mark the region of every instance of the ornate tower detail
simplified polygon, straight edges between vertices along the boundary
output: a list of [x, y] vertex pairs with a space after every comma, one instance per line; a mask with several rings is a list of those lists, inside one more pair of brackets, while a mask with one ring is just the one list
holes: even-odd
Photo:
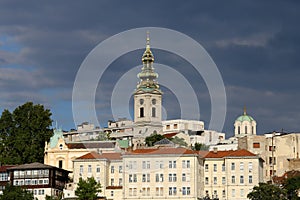
[[146, 49], [142, 57], [142, 61], [143, 65], [141, 72], [137, 76], [139, 80], [137, 87], [134, 93], [134, 112], [135, 134], [147, 137], [146, 136], [150, 135], [154, 132], [159, 133], [162, 129], [162, 125], [161, 121], [162, 119], [161, 114], [162, 96], [162, 92], [159, 88], [159, 85], [157, 81], [158, 75], [154, 70], [153, 64], [154, 60], [154, 57], [151, 51], [150, 46], [149, 34], [147, 34], [147, 38]]

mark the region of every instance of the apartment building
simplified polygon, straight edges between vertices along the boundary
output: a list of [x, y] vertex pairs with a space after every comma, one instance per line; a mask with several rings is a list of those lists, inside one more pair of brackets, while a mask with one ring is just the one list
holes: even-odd
[[[104, 197], [108, 200], [118, 200], [122, 199], [123, 179], [123, 164], [121, 156], [121, 153], [104, 153], [100, 154], [95, 152], [91, 152], [78, 158], [73, 161], [74, 165], [74, 182], [75, 186], [78, 184], [80, 178], [85, 180], [89, 177], [94, 177], [96, 181], [100, 183], [102, 187], [102, 192], [98, 196]], [[70, 197], [74, 196], [74, 192], [70, 191], [65, 191], [65, 197]], [[77, 189], [74, 186], [73, 191]]]
[[35, 198], [39, 200], [45, 200], [46, 195], [50, 196], [57, 197], [62, 193], [65, 186], [65, 184], [68, 180], [68, 175], [69, 171], [55, 167], [39, 163], [32, 163], [28, 164], [25, 164], [12, 167], [6, 169], [10, 175], [10, 180], [9, 178], [10, 183], [14, 186], [20, 186], [25, 188], [33, 193]]
[[204, 192], [206, 197], [213, 198], [217, 198], [221, 200], [242, 200], [247, 199], [247, 194], [252, 191], [253, 187], [263, 180], [262, 171], [263, 173], [263, 166], [262, 161], [259, 157], [252, 153], [246, 150], [242, 149], [243, 150], [229, 151], [211, 151], [204, 156]]
[[172, 200], [178, 199], [195, 200], [203, 196], [201, 183], [202, 171], [198, 152], [182, 148], [167, 148], [157, 147], [159, 148], [137, 149], [129, 153], [123, 154], [124, 172], [124, 184], [123, 191], [124, 199], [128, 199], [132, 200], [137, 199], [154, 199], [161, 200], [168, 199]]

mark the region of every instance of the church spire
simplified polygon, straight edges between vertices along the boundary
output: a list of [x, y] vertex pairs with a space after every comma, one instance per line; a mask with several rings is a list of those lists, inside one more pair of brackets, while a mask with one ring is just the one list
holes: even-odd
[[149, 32], [147, 32], [146, 47], [142, 57], [142, 62], [143, 64], [142, 71], [137, 75], [140, 80], [137, 86], [137, 90], [136, 92], [140, 91], [147, 92], [152, 92], [157, 91], [155, 92], [161, 93], [160, 89], [159, 91], [159, 86], [156, 80], [158, 78], [158, 74], [154, 71], [153, 62], [154, 64], [154, 57], [151, 51], [150, 46], [150, 41]]
[[244, 106], [244, 110], [243, 115], [247, 115], [246, 110], [246, 106]]

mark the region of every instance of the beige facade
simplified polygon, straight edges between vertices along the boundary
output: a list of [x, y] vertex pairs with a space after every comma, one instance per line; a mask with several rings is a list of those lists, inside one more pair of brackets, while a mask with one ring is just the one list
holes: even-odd
[[74, 190], [76, 190], [76, 186], [81, 178], [85, 180], [89, 177], [94, 177], [96, 181], [100, 183], [102, 187], [102, 192], [97, 196], [105, 197], [109, 200], [119, 200], [123, 198], [122, 192], [123, 178], [123, 164], [122, 159], [120, 153], [107, 153], [99, 154], [95, 152], [91, 152], [74, 160], [74, 183], [75, 185]]
[[201, 167], [199, 157], [196, 152], [182, 148], [159, 148], [157, 149], [138, 149], [123, 156], [124, 170], [124, 187], [123, 189], [124, 199], [170, 199], [197, 199], [202, 196], [201, 183]]
[[204, 164], [204, 186], [205, 196], [212, 198], [218, 198], [221, 200], [242, 200], [247, 199], [247, 194], [252, 191], [253, 187], [262, 181], [262, 160], [257, 156], [248, 151], [244, 150], [239, 150], [235, 151], [212, 151], [208, 153], [205, 157]]
[[239, 138], [239, 148], [244, 148], [260, 156], [264, 161], [264, 182], [271, 181], [273, 176], [282, 176], [286, 172], [290, 170], [299, 170], [299, 166], [296, 162], [299, 157], [300, 146], [299, 142], [300, 138], [300, 135], [296, 133], [286, 134], [275, 133], [272, 133], [259, 136], [250, 136]]

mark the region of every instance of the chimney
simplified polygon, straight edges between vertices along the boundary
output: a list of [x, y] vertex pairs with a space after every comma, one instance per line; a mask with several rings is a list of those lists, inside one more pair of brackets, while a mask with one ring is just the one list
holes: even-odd
[[216, 147], [213, 148], [213, 153], [217, 153], [218, 152], [218, 148]]

